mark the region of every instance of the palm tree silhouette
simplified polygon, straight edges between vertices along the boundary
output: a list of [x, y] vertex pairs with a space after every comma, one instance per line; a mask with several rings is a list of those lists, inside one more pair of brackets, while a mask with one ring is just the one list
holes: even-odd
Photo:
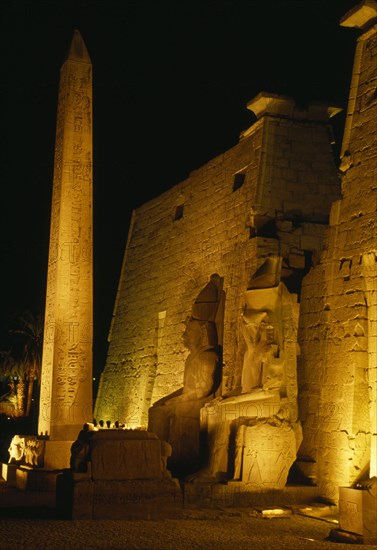
[[43, 321], [41, 316], [27, 310], [15, 318], [9, 330], [11, 337], [11, 344], [10, 355], [14, 358], [18, 380], [16, 393], [17, 397], [17, 416], [29, 416], [31, 407], [34, 383], [36, 379], [40, 380], [42, 356], [43, 338]]

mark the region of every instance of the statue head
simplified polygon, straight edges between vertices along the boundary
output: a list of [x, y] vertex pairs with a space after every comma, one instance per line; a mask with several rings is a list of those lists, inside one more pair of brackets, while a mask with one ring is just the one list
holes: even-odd
[[183, 335], [183, 342], [188, 349], [211, 348], [215, 347], [217, 344], [217, 336], [215, 323], [210, 321], [202, 321], [189, 317], [186, 321], [186, 328]]
[[21, 460], [24, 455], [25, 445], [25, 440], [24, 438], [19, 436], [20, 435], [15, 435], [12, 439], [10, 443], [10, 445], [8, 449], [9, 455], [9, 463], [13, 462], [17, 462]]

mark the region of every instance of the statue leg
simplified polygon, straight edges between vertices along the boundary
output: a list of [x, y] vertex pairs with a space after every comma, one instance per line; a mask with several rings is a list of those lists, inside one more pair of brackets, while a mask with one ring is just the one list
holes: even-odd
[[235, 442], [235, 448], [234, 471], [234, 475], [233, 479], [238, 480], [242, 480], [242, 464], [243, 458], [244, 442], [244, 438], [245, 426], [241, 425], [237, 430]]

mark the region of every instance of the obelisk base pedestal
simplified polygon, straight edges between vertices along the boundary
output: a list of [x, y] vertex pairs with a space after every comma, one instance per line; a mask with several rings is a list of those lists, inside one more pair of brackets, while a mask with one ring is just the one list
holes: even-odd
[[43, 465], [43, 470], [60, 470], [65, 469], [70, 467], [71, 447], [73, 443], [73, 440], [68, 441], [56, 440], [45, 440], [45, 447]]
[[15, 467], [15, 479], [11, 484], [15, 486], [20, 490], [26, 492], [34, 491], [47, 492], [55, 492], [56, 488], [56, 480], [57, 476], [61, 471], [70, 468], [71, 445], [74, 441], [57, 441], [43, 440], [43, 457], [42, 459], [43, 467], [33, 466], [27, 463], [10, 465]]

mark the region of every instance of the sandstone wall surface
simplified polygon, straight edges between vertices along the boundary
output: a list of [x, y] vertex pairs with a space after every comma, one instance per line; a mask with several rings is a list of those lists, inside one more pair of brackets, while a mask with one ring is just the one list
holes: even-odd
[[299, 110], [291, 99], [262, 93], [249, 103], [248, 108], [256, 114], [257, 120], [250, 128], [242, 133], [238, 144], [209, 162], [170, 190], [136, 209], [130, 228], [111, 331], [107, 362], [101, 378], [95, 410], [95, 419], [118, 420], [132, 427], [146, 425], [148, 408], [157, 400], [181, 387], [187, 351], [181, 343], [185, 320], [199, 291], [208, 281], [211, 274], [218, 273], [223, 279], [226, 296], [223, 337], [223, 392], [239, 386], [244, 344], [241, 331], [244, 292], [251, 275], [267, 256], [283, 256], [283, 280], [291, 292], [297, 292], [303, 275], [320, 254], [324, 229], [332, 202], [339, 198], [339, 180], [329, 140], [327, 107], [315, 105], [305, 110]]
[[339, 486], [348, 486], [366, 476], [370, 464], [370, 475], [376, 475], [377, 454], [376, 449], [377, 291], [377, 108], [376, 85], [377, 57], [377, 28], [375, 24], [360, 36], [357, 44], [342, 151], [342, 198], [334, 203], [331, 213], [330, 224], [320, 265], [311, 270], [303, 282], [299, 335], [301, 351], [299, 378], [300, 416], [303, 423], [304, 439], [300, 452], [309, 474], [320, 486], [320, 495], [336, 501]]

